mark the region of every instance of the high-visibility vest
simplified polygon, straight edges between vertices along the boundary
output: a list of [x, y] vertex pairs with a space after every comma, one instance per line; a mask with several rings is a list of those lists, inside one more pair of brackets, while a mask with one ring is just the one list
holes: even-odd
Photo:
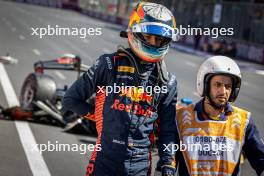
[[189, 105], [189, 106], [178, 109], [176, 118], [177, 128], [179, 134], [180, 142], [180, 146], [179, 148], [183, 154], [184, 159], [189, 173], [189, 175], [204, 175], [208, 176], [217, 175], [219, 176], [232, 175], [236, 166], [238, 163], [241, 155], [242, 147], [244, 143], [246, 129], [249, 122], [250, 113], [246, 111], [236, 107], [232, 106], [233, 112], [227, 115], [226, 121], [218, 121], [208, 120], [202, 121], [197, 118], [197, 113], [194, 109], [194, 105]]

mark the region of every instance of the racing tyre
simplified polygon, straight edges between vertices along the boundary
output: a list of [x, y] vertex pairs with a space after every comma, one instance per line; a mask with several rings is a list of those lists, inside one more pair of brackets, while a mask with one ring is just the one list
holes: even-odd
[[22, 87], [20, 94], [20, 101], [21, 107], [25, 110], [32, 111], [38, 108], [34, 105], [34, 101], [35, 102], [39, 100], [43, 102], [47, 100], [51, 101], [52, 102], [55, 96], [56, 92], [56, 84], [54, 80], [51, 76], [43, 74], [32, 73], [28, 75], [23, 84]]

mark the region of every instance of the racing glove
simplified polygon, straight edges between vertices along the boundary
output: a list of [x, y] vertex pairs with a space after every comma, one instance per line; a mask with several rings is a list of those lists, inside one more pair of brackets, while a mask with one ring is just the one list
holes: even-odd
[[174, 176], [176, 172], [176, 169], [170, 166], [165, 166], [167, 165], [163, 166], [161, 170], [162, 172], [162, 176]]

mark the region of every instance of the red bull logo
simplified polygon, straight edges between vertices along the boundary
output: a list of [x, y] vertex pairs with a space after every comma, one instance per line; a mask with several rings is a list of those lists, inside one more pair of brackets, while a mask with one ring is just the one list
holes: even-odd
[[149, 117], [151, 117], [153, 112], [153, 107], [151, 106], [145, 108], [141, 105], [139, 103], [145, 102], [149, 105], [153, 104], [152, 103], [152, 99], [153, 97], [148, 94], [144, 90], [143, 88], [135, 87], [129, 87], [125, 89], [120, 90], [122, 91], [121, 92], [119, 96], [122, 97], [124, 96], [131, 99], [133, 103], [127, 105], [123, 103], [120, 102], [120, 100], [116, 99], [111, 107], [113, 109], [120, 111], [125, 111], [129, 113], [131, 112], [137, 115], [141, 115]]
[[146, 92], [145, 92], [143, 88], [133, 87], [128, 87], [130, 88], [122, 89], [120, 95], [121, 96], [125, 96], [129, 98], [134, 102], [138, 102], [136, 103], [143, 102], [147, 102], [150, 106], [152, 103], [152, 101], [153, 97]]
[[129, 113], [131, 113], [131, 112], [136, 115], [140, 115], [145, 116], [150, 118], [151, 117], [152, 117], [153, 110], [153, 106], [152, 108], [151, 106], [146, 109], [145, 109], [139, 104], [138, 103], [134, 104], [130, 104], [126, 105], [126, 104], [119, 102], [121, 101], [117, 99], [113, 102], [115, 103], [110, 107], [113, 109], [120, 111], [125, 111]]

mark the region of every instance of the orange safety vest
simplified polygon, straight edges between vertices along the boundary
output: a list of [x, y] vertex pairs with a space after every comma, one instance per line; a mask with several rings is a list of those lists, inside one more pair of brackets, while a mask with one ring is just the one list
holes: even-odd
[[232, 175], [237, 164], [238, 164], [241, 154], [242, 147], [244, 143], [245, 133], [250, 117], [250, 113], [246, 111], [236, 107], [232, 106], [233, 112], [228, 115], [226, 121], [218, 121], [208, 120], [202, 121], [197, 118], [197, 113], [194, 109], [194, 105], [189, 105], [189, 106], [178, 109], [176, 119], [178, 133], [179, 133], [181, 149], [184, 157], [185, 163], [188, 169], [189, 175], [204, 175], [208, 176], [215, 175], [221, 176]]

